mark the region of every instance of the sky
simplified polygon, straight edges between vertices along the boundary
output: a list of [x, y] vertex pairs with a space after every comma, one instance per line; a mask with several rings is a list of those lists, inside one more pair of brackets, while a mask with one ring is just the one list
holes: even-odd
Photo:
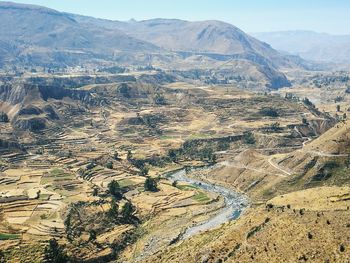
[[131, 19], [142, 20], [154, 18], [175, 18], [193, 21], [204, 20], [220, 20], [228, 22], [238, 27], [247, 32], [262, 32], [292, 30], [310, 30], [334, 34], [350, 34], [350, 0], [22, 0], [16, 1], [13, 2], [41, 5], [61, 11], [114, 20], [120, 20], [125, 21]]

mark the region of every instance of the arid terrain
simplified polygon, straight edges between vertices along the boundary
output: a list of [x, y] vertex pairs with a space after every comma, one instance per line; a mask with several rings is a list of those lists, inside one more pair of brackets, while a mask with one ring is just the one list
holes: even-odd
[[[347, 170], [349, 133], [348, 122], [340, 122], [335, 118], [336, 104], [331, 101], [321, 103], [327, 112], [318, 110], [311, 102], [285, 95], [283, 91], [274, 94], [243, 91], [232, 86], [199, 85], [183, 82], [153, 84], [148, 80], [157, 77], [157, 72], [130, 73], [127, 77], [135, 77], [136, 81], [125, 82], [121, 76], [109, 76], [112, 83], [83, 85], [75, 89], [55, 87], [51, 80], [60, 79], [64, 83], [67, 77], [40, 76], [40, 84], [34, 84], [39, 78], [13, 78], [10, 84], [4, 84], [2, 110], [7, 112], [11, 122], [1, 122], [2, 149], [1, 160], [1, 245], [4, 256], [9, 262], [31, 262], [31, 255], [36, 254], [39, 262], [47, 241], [55, 237], [64, 248], [67, 254], [79, 260], [95, 262], [116, 258], [120, 261], [196, 262], [200, 260], [210, 262], [219, 259], [251, 261], [267, 259], [278, 262], [288, 259], [296, 248], [290, 247], [285, 251], [287, 233], [313, 245], [301, 247], [319, 249], [335, 229], [339, 229], [343, 239], [328, 244], [334, 246], [330, 253], [326, 248], [315, 254], [300, 249], [294, 259], [316, 257], [345, 258], [348, 252], [339, 253], [339, 245], [346, 246], [346, 226], [349, 204], [346, 197], [349, 193]], [[218, 184], [242, 195], [249, 201], [240, 208], [244, 212], [237, 221], [232, 221], [202, 234], [198, 233], [182, 238], [184, 231], [222, 213], [225, 202], [222, 195], [181, 180], [175, 184], [168, 172], [182, 168], [206, 166], [216, 163], [213, 167], [190, 171], [188, 168], [186, 177], [214, 184]], [[136, 209], [131, 220], [124, 220], [119, 213], [113, 220], [108, 214], [115, 201], [120, 210], [127, 201]], [[158, 190], [148, 192], [144, 186], [147, 175], [156, 180]], [[115, 199], [108, 186], [111, 181], [117, 181], [122, 197]], [[333, 223], [327, 228], [321, 227], [327, 219]], [[274, 230], [284, 239], [275, 238]], [[314, 234], [314, 239], [306, 237], [309, 232]], [[263, 256], [259, 251], [265, 249], [269, 251]], [[286, 252], [273, 252], [275, 247]], [[78, 75], [72, 82], [81, 81]], [[294, 240], [298, 246], [303, 241]]]
[[[0, 262], [214, 262], [350, 262], [350, 121], [350, 72], [330, 70], [328, 66], [281, 53], [230, 24], [217, 21], [190, 22], [181, 20], [154, 19], [137, 22], [123, 22], [106, 20], [60, 12], [42, 7], [0, 2], [0, 22], [10, 26], [0, 30], [0, 142]], [[106, 38], [111, 39], [107, 45], [101, 42]]]

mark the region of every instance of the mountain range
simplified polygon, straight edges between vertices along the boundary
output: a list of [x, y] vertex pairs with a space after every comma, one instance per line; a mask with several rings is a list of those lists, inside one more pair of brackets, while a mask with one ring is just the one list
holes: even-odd
[[119, 65], [126, 66], [145, 66], [150, 65], [169, 70], [188, 70], [197, 69], [206, 70], [206, 74], [210, 75], [210, 69], [220, 69], [224, 65], [225, 73], [220, 77], [246, 79], [253, 81], [261, 81], [271, 88], [278, 88], [290, 84], [280, 69], [306, 68], [310, 64], [298, 57], [283, 54], [273, 49], [270, 45], [258, 40], [232, 25], [219, 21], [210, 21], [192, 22], [174, 19], [155, 19], [143, 21], [132, 21], [124, 22], [107, 20], [60, 12], [44, 7], [6, 2], [0, 2], [0, 22], [3, 26], [0, 30], [0, 67], [7, 68], [15, 66], [26, 67], [40, 66], [45, 67], [63, 67], [84, 65], [84, 67], [109, 66]]

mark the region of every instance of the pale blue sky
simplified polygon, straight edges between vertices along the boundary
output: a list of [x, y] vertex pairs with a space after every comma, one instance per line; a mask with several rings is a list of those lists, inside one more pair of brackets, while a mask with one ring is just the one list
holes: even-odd
[[247, 32], [256, 32], [305, 29], [336, 34], [350, 34], [350, 0], [20, 0], [15, 2], [41, 5], [62, 11], [115, 20], [128, 20], [132, 18], [139, 20], [154, 18], [176, 18], [190, 20], [204, 20], [211, 19], [222, 20], [233, 24]]

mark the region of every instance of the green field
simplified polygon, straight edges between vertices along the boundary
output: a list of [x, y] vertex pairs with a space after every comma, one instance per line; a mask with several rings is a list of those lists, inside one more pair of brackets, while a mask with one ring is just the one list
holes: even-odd
[[197, 192], [196, 195], [193, 196], [193, 199], [199, 202], [207, 202], [211, 200], [204, 192]]
[[17, 239], [21, 236], [20, 235], [16, 234], [10, 234], [4, 233], [0, 233], [0, 240], [12, 240]]

